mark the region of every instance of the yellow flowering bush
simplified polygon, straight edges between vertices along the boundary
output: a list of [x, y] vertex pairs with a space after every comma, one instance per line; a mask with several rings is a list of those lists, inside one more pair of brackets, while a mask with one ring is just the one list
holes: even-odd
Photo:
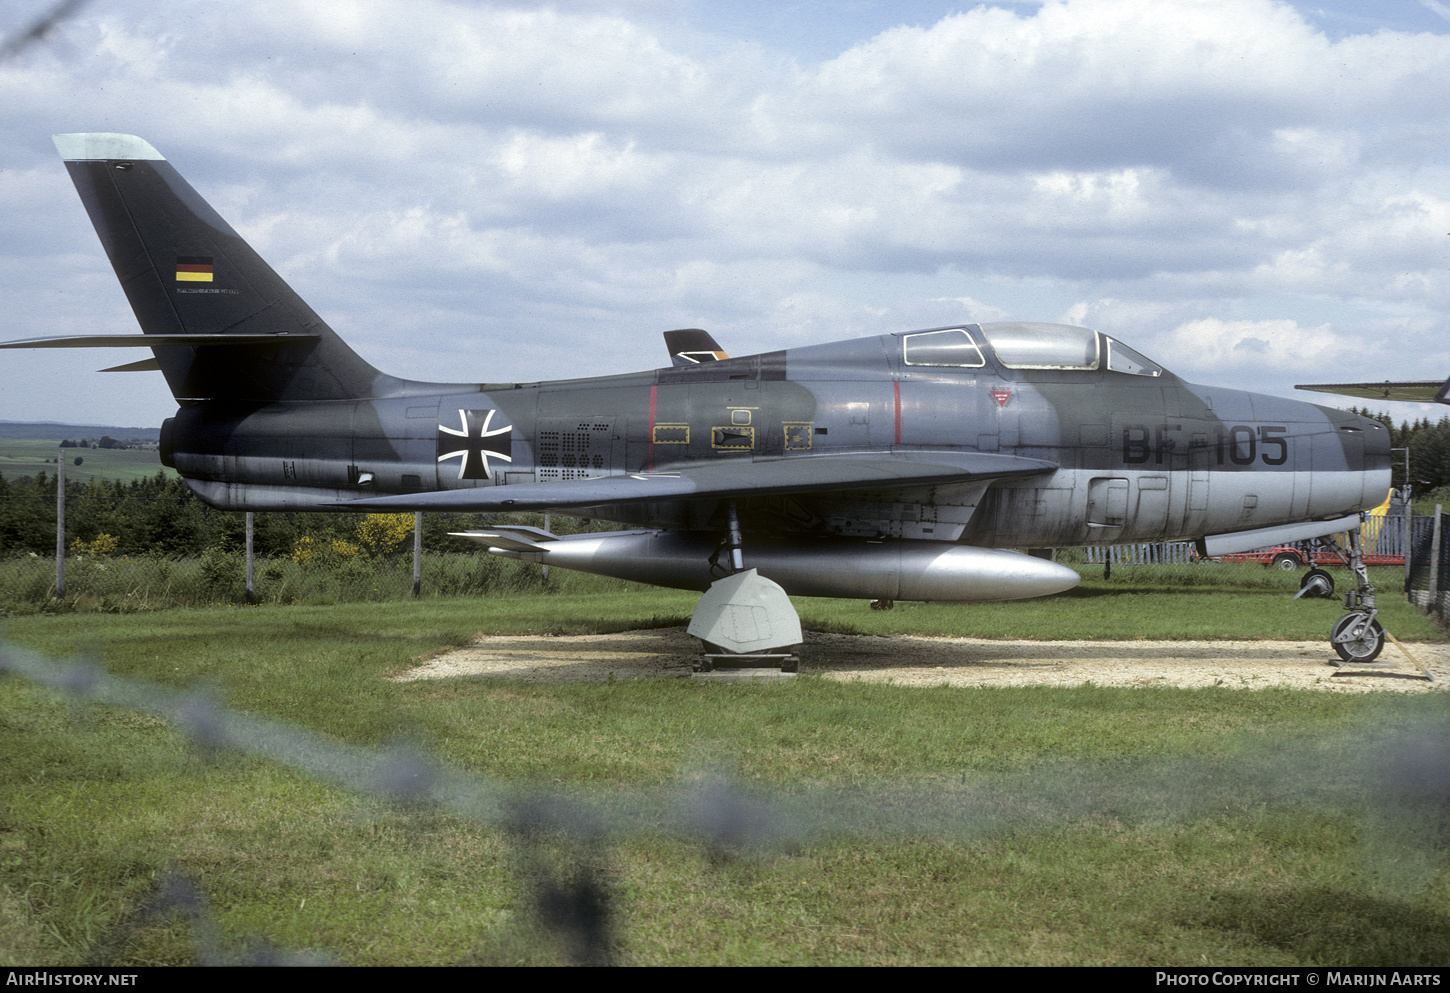
[[351, 560], [357, 556], [360, 550], [359, 545], [342, 539], [332, 539], [320, 540], [307, 535], [294, 540], [291, 556], [292, 560], [299, 565], [312, 564], [324, 566]]
[[359, 545], [370, 556], [380, 556], [399, 551], [412, 536], [415, 519], [411, 513], [393, 514], [370, 514], [365, 516], [357, 526], [356, 535]]
[[74, 539], [69, 546], [69, 551], [75, 555], [88, 554], [92, 556], [108, 556], [114, 553], [118, 547], [119, 543], [117, 538], [107, 533], [101, 533], [94, 540], [88, 543], [79, 538]]

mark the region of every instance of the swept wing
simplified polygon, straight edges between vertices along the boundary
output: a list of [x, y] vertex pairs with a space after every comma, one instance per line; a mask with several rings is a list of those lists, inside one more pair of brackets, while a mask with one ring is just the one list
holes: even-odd
[[563, 481], [428, 492], [348, 501], [330, 505], [341, 509], [390, 511], [411, 510], [467, 512], [500, 511], [532, 511], [678, 500], [761, 497], [774, 495], [968, 483], [1050, 472], [1058, 468], [1054, 463], [1025, 457], [987, 453], [925, 453], [918, 459], [867, 454], [797, 457], [767, 460], [686, 464], [658, 471]]

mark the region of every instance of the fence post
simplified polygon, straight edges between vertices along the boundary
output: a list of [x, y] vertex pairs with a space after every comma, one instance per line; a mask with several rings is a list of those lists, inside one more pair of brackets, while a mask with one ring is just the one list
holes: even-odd
[[64, 572], [65, 538], [65, 449], [60, 447], [56, 473], [57, 495], [56, 556], [56, 597], [62, 597], [65, 591]]
[[247, 511], [245, 515], [245, 580], [246, 596], [248, 603], [255, 603], [253, 546], [254, 528], [253, 512]]
[[422, 546], [422, 511], [415, 511], [414, 518], [413, 581], [412, 594], [416, 599], [421, 593], [421, 568]]
[[1438, 594], [1438, 578], [1440, 555], [1442, 504], [1436, 504], [1432, 526], [1429, 592], [1432, 601]]
[[1399, 519], [1400, 551], [1404, 564], [1406, 589], [1409, 588], [1412, 564], [1413, 518], [1412, 507], [1407, 499], [1403, 508], [1403, 514]]

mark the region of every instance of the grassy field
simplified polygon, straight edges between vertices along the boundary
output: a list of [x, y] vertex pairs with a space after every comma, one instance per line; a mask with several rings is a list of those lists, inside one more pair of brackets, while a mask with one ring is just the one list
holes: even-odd
[[[1107, 581], [1098, 566], [1081, 566], [1085, 582], [1065, 594], [1038, 600], [973, 604], [898, 603], [891, 612], [871, 611], [865, 601], [798, 598], [794, 602], [806, 628], [837, 633], [886, 634], [900, 633], [989, 638], [1006, 636], [1044, 640], [1126, 638], [1158, 640], [1261, 638], [1321, 640], [1342, 612], [1341, 600], [1291, 600], [1299, 577], [1253, 564], [1205, 564], [1185, 566], [1119, 567]], [[489, 633], [586, 633], [604, 623], [612, 630], [686, 624], [699, 596], [555, 569], [546, 583], [535, 566], [472, 553], [425, 555], [423, 581], [425, 602], [464, 596], [449, 608]], [[54, 598], [54, 560], [29, 556], [0, 561], [0, 616], [76, 612], [132, 613], [239, 602], [245, 598], [240, 554], [183, 560], [82, 557], [67, 562], [67, 595]], [[412, 564], [407, 558], [384, 562], [353, 561], [323, 565], [280, 559], [258, 560], [255, 569], [257, 599], [271, 605], [331, 604], [360, 601], [411, 602]], [[1371, 579], [1380, 590], [1381, 623], [1400, 640], [1438, 639], [1441, 633], [1427, 616], [1404, 602], [1401, 569], [1371, 569]], [[591, 608], [557, 610], [559, 596], [610, 597]]]
[[[66, 449], [66, 478], [73, 481], [88, 481], [92, 479], [118, 480], [125, 482], [154, 475], [159, 471], [174, 474], [162, 466], [156, 449]], [[60, 450], [55, 441], [30, 439], [0, 438], [0, 474], [12, 479], [23, 476], [35, 476], [42, 471], [52, 478], [57, 470], [54, 462]], [[81, 466], [73, 463], [77, 456], [83, 460]]]
[[[398, 602], [18, 617], [6, 621], [5, 637], [54, 657], [89, 651], [113, 675], [195, 695], [179, 707], [192, 738], [151, 713], [72, 698], [9, 675], [0, 684], [0, 962], [166, 964], [313, 956], [350, 964], [547, 964], [589, 957], [627, 964], [989, 964], [1450, 965], [1450, 749], [1445, 698], [1280, 691], [912, 688], [835, 683], [815, 678], [758, 686], [677, 681], [540, 686], [484, 679], [398, 684], [384, 678], [478, 632], [615, 630], [687, 616], [690, 594], [606, 592]], [[1214, 571], [1190, 592], [1137, 576], [1090, 582], [1081, 596], [1018, 604], [869, 612], [862, 603], [802, 601], [806, 625], [899, 631], [992, 622], [998, 635], [1056, 637], [1090, 623], [1099, 637], [1159, 636], [1160, 620], [1202, 615], [1240, 635], [1288, 632], [1305, 617], [1322, 638], [1334, 604], [1293, 602], [1248, 571], [1236, 587]], [[289, 753], [265, 733], [271, 758], [218, 748], [221, 705], [311, 736]], [[381, 792], [338, 787], [350, 762], [369, 770], [352, 781], [391, 785]], [[341, 749], [391, 749], [389, 760]], [[67, 685], [98, 685], [82, 672]]]

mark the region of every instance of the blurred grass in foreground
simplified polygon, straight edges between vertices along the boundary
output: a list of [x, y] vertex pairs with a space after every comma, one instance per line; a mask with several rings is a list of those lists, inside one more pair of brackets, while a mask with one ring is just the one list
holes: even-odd
[[[114, 706], [80, 704], [11, 676], [0, 677], [0, 962], [180, 964], [197, 960], [196, 928], [177, 914], [145, 914], [165, 880], [188, 879], [199, 891], [224, 960], [255, 960], [272, 947], [353, 964], [552, 964], [568, 955], [547, 897], [575, 878], [598, 883], [614, 960], [627, 964], [985, 964], [1444, 965], [1450, 962], [1450, 726], [1444, 696], [1227, 690], [894, 687], [810, 679], [756, 686], [671, 680], [542, 686], [476, 678], [399, 684], [383, 678], [480, 632], [581, 632], [684, 622], [694, 595], [656, 591], [11, 618], [5, 637], [55, 655], [90, 651], [115, 675], [199, 691], [231, 707], [360, 747], [402, 742], [516, 796], [505, 819], [470, 820], [430, 808], [351, 793], [258, 757], [200, 749], [159, 717]], [[1205, 590], [1187, 594], [1116, 579], [1043, 602], [870, 611], [864, 603], [800, 601], [807, 622], [921, 631], [930, 623], [984, 624], [998, 636], [1057, 637], [1093, 614], [1120, 638], [1192, 596], [1225, 603], [1226, 624], [1278, 635], [1301, 615], [1322, 639], [1334, 604], [1290, 602], [1282, 591]], [[543, 797], [558, 793], [612, 831], [571, 836], [507, 826]], [[683, 833], [665, 810], [711, 810], [709, 783], [744, 801], [715, 816], [715, 834]], [[751, 818], [758, 807], [795, 811], [795, 829], [773, 845]]]

